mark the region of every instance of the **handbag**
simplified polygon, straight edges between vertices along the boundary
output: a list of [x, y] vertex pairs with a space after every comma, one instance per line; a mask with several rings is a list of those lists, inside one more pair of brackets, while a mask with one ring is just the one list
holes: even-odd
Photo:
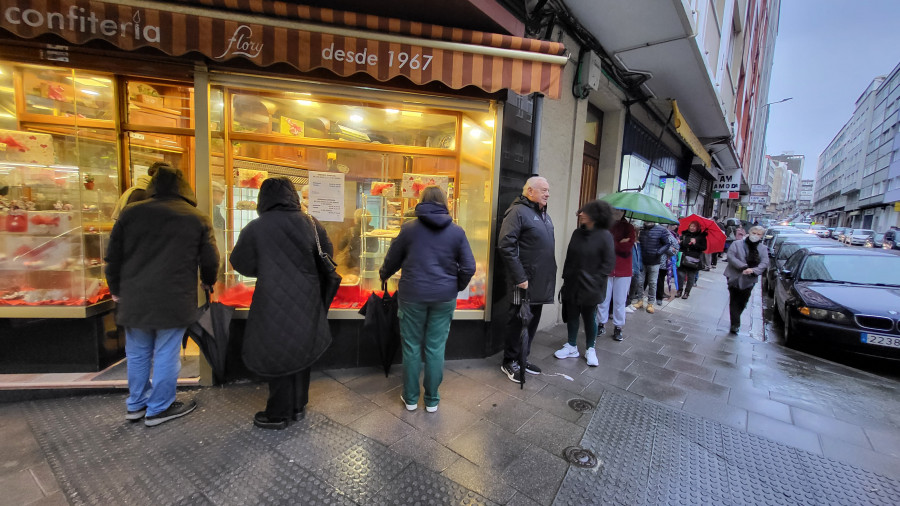
[[343, 277], [337, 273], [336, 269], [337, 263], [332, 259], [330, 255], [322, 250], [316, 226], [314, 221], [310, 214], [306, 214], [311, 224], [317, 247], [316, 265], [320, 283], [321, 299], [326, 310], [330, 307], [336, 295]]
[[699, 269], [701, 261], [699, 257], [695, 257], [684, 254], [681, 258], [681, 267], [689, 269]]

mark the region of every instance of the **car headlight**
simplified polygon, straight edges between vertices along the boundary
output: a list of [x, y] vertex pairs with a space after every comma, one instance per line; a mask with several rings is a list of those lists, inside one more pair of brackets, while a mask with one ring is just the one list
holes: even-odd
[[813, 319], [843, 324], [850, 322], [850, 319], [844, 314], [840, 312], [817, 308], [811, 308], [802, 306], [797, 309], [800, 313]]

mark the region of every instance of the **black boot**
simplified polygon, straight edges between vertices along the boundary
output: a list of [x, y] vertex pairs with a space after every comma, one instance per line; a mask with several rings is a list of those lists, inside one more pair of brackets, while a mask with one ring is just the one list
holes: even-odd
[[613, 335], [613, 339], [616, 341], [621, 341], [625, 338], [622, 332], [622, 328], [618, 326], [615, 326]]
[[262, 429], [271, 429], [278, 430], [285, 429], [288, 425], [288, 420], [272, 418], [268, 417], [264, 411], [260, 411], [255, 414], [254, 419], [254, 425]]

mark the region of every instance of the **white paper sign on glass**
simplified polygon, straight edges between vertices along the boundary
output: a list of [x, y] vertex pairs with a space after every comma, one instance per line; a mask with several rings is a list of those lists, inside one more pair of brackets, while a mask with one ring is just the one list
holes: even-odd
[[344, 190], [345, 178], [343, 173], [319, 172], [309, 171], [309, 213], [321, 221], [343, 222], [345, 213]]

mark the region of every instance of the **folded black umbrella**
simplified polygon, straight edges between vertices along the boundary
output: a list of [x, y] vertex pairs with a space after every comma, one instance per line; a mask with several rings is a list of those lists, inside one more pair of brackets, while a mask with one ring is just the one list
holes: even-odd
[[382, 283], [383, 296], [379, 296], [376, 292], [371, 293], [365, 304], [359, 311], [365, 318], [361, 332], [375, 343], [378, 349], [383, 369], [387, 377], [401, 342], [399, 325], [397, 291], [392, 295], [388, 293], [386, 284]]
[[529, 349], [529, 324], [533, 316], [530, 306], [530, 298], [526, 291], [521, 299], [521, 303], [517, 315], [521, 322], [521, 331], [520, 336], [521, 342], [520, 351], [518, 359], [519, 367], [520, 390], [524, 388], [527, 357]]
[[234, 312], [234, 308], [218, 302], [211, 302], [209, 291], [206, 295], [207, 299], [206, 304], [199, 309], [198, 320], [189, 326], [183, 339], [183, 347], [189, 337], [195, 341], [211, 367], [215, 383], [223, 383], [225, 379], [225, 374], [229, 336], [229, 326]]

